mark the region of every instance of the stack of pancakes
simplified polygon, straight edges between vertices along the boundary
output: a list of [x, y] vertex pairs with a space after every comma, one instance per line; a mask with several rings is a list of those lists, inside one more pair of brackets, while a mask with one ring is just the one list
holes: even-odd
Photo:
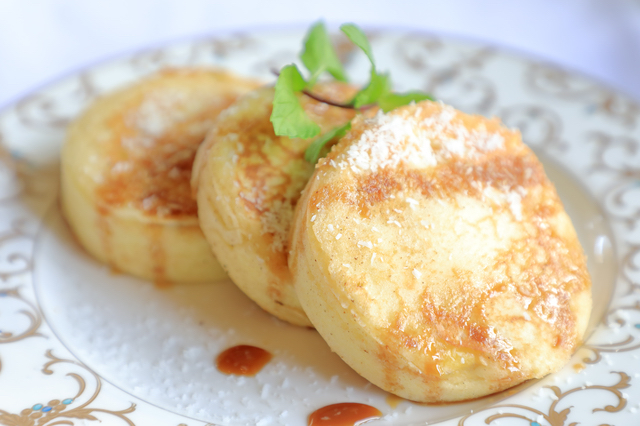
[[[168, 119], [143, 116], [154, 78], [99, 102], [74, 124], [63, 154], [63, 204], [66, 216], [87, 250], [114, 267], [147, 278], [176, 281], [216, 279], [221, 274], [195, 223], [196, 219], [217, 259], [236, 285], [265, 310], [290, 323], [315, 327], [335, 352], [356, 371], [381, 388], [408, 399], [425, 402], [456, 401], [490, 394], [561, 369], [582, 340], [591, 308], [590, 281], [583, 252], [559, 198], [533, 153], [521, 141], [519, 133], [503, 127], [498, 120], [466, 115], [440, 103], [427, 101], [367, 117], [299, 95], [303, 109], [325, 132], [353, 120], [351, 129], [315, 167], [304, 160], [304, 152], [311, 141], [275, 136], [270, 120], [274, 88], [255, 88], [257, 83], [217, 74], [220, 86], [205, 95], [204, 90], [182, 90], [205, 83], [189, 80], [166, 86], [169, 99], [149, 108], [179, 110]], [[357, 89], [344, 84], [318, 84], [313, 91], [339, 104], [351, 100]], [[172, 251], [180, 236], [190, 255]], [[144, 265], [131, 265], [134, 251]], [[201, 100], [181, 104], [184, 95]], [[198, 205], [190, 198], [189, 179]]]

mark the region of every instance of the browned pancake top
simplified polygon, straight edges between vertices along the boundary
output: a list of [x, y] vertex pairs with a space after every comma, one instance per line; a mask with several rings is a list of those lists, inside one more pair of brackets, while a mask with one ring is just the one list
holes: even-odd
[[[148, 215], [167, 217], [197, 216], [197, 207], [190, 190], [191, 169], [197, 148], [220, 112], [231, 104], [238, 96], [246, 90], [247, 82], [236, 83], [230, 74], [201, 70], [166, 70], [133, 90], [121, 107], [104, 120], [111, 136], [109, 154], [110, 169], [97, 189], [97, 196], [109, 207], [129, 205]], [[211, 79], [227, 86], [211, 84]]]
[[[555, 191], [533, 153], [521, 142], [519, 134], [500, 125], [498, 121], [463, 114], [437, 103], [424, 103], [417, 107], [407, 107], [373, 119], [356, 121], [351, 132], [322, 160], [317, 172], [319, 178], [309, 199], [308, 221], [329, 260], [329, 272], [340, 293], [346, 295], [345, 304], [353, 303], [353, 314], [374, 328], [380, 341], [397, 348], [425, 374], [436, 379], [465, 366], [501, 364], [507, 381], [522, 381], [521, 360], [529, 355], [513, 348], [514, 336], [533, 323], [541, 340], [570, 354], [579, 342], [573, 297], [591, 288], [583, 252]], [[389, 350], [380, 350], [381, 360], [384, 364]], [[496, 389], [506, 387], [496, 382]], [[390, 370], [388, 381], [395, 376]]]

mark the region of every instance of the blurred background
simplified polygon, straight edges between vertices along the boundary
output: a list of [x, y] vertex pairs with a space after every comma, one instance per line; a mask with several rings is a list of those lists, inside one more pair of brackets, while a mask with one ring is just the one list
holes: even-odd
[[297, 1], [291, 0], [230, 0], [225, 2], [211, 0], [0, 0], [0, 107], [9, 104], [34, 89], [65, 75], [108, 58], [177, 40], [201, 37], [220, 32], [285, 27], [306, 28], [310, 22], [323, 17], [330, 26], [351, 20], [366, 28], [384, 28], [420, 30], [470, 39], [518, 51], [528, 56], [548, 61], [592, 77], [640, 101], [640, 0], [522, 0], [500, 1], [476, 0], [370, 0], [366, 1], [342, 0]]

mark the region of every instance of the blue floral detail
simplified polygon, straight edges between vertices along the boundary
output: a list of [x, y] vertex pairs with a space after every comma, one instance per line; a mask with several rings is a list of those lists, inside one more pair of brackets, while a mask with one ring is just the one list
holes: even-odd
[[35, 411], [39, 411], [42, 407], [43, 409], [43, 405], [41, 404], [37, 404], [32, 407], [32, 409]]
[[533, 421], [529, 424], [532, 426], [541, 426], [538, 422], [534, 421]]
[[73, 401], [73, 399], [69, 398], [62, 401], [62, 403], [66, 405], [68, 405], [72, 403]]
[[9, 294], [5, 291], [0, 291], [0, 297], [5, 297]]
[[635, 328], [636, 328], [640, 329], [640, 323], [636, 324], [635, 323]]
[[24, 156], [22, 152], [15, 150], [11, 150], [10, 153], [11, 157], [18, 160], [22, 159]]
[[43, 412], [48, 412], [52, 410], [52, 407], [48, 406], [47, 406], [43, 408], [42, 411]]

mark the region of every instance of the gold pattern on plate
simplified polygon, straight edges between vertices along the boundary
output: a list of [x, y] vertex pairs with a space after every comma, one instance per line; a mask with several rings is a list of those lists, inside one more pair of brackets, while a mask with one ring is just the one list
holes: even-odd
[[[527, 421], [532, 425], [540, 425], [539, 420], [544, 419], [550, 426], [575, 426], [579, 423], [566, 423], [572, 407], [569, 407], [559, 412], [556, 409], [561, 400], [570, 395], [580, 392], [592, 390], [602, 390], [610, 392], [618, 398], [618, 405], [608, 405], [603, 408], [594, 408], [591, 412], [605, 411], [611, 413], [619, 412], [624, 409], [627, 404], [627, 400], [620, 390], [630, 387], [630, 378], [625, 372], [611, 372], [620, 375], [620, 380], [616, 384], [609, 386], [598, 385], [580, 386], [561, 393], [560, 387], [554, 386], [546, 387], [554, 393], [555, 397], [549, 408], [547, 413], [531, 407], [517, 404], [512, 404], [496, 405], [468, 415], [459, 420], [458, 426], [464, 426], [466, 421], [471, 417], [487, 411], [497, 411], [497, 414], [492, 414], [485, 418], [484, 423], [489, 424], [495, 420], [503, 418], [515, 418]], [[526, 415], [512, 412], [501, 412], [506, 408], [529, 412], [530, 414]]]
[[73, 406], [77, 399], [83, 396], [88, 387], [85, 380], [79, 373], [68, 373], [67, 375], [75, 380], [78, 385], [78, 390], [75, 396], [60, 400], [56, 399], [49, 401], [47, 405], [36, 403], [30, 408], [25, 408], [18, 415], [0, 409], [0, 424], [8, 426], [40, 426], [73, 425], [72, 419], [77, 419], [93, 421], [101, 421], [93, 414], [103, 413], [113, 416], [121, 420], [129, 426], [136, 426], [126, 415], [135, 411], [136, 404], [132, 403], [128, 408], [118, 411], [113, 411], [91, 406], [102, 390], [102, 382], [100, 377], [84, 365], [76, 361], [58, 358], [48, 350], [45, 356], [50, 360], [42, 367], [41, 372], [46, 375], [55, 374], [51, 367], [60, 364], [69, 364], [80, 367], [92, 376], [96, 382], [94, 391], [85, 402], [77, 406]]
[[[32, 262], [30, 256], [19, 251], [10, 251], [8, 254], [0, 252], [0, 261], [13, 267], [4, 270], [0, 270], [0, 282], [7, 282], [11, 277], [30, 272], [32, 268]], [[25, 229], [26, 225], [26, 221], [22, 219], [15, 219], [10, 224], [10, 229], [0, 233], [0, 248], [19, 241], [20, 240], [32, 240], [33, 238]]]
[[[633, 344], [637, 339], [633, 336], [629, 335], [626, 339], [618, 342], [606, 344], [586, 344], [583, 347], [593, 352], [593, 358], [584, 358], [583, 361], [586, 364], [595, 364], [602, 360], [602, 353], [614, 353], [625, 352], [640, 349], [640, 343]], [[636, 301], [635, 305], [626, 306], [622, 306], [611, 310], [607, 316], [608, 317], [619, 311], [632, 310], [640, 312], [640, 301]], [[619, 318], [612, 322], [619, 327], [624, 327], [628, 322], [620, 318]]]
[[[88, 72], [82, 72], [72, 81], [73, 87], [61, 94], [60, 93], [54, 94], [43, 92], [36, 92], [22, 99], [15, 104], [15, 110], [17, 117], [25, 128], [38, 129], [64, 129], [82, 109], [86, 105], [97, 96], [99, 92], [92, 81]], [[66, 103], [64, 101], [77, 107], [72, 111], [60, 107]]]
[[[23, 330], [19, 332], [6, 331], [4, 330], [0, 331], [0, 344], [6, 344], [13, 343], [31, 337], [44, 337], [44, 335], [38, 331], [42, 323], [42, 317], [39, 310], [33, 303], [21, 296], [17, 287], [8, 289], [0, 289], [0, 298], [12, 298], [16, 299], [26, 306], [27, 309], [22, 309], [16, 312], [28, 318], [28, 326]], [[0, 372], [2, 371], [3, 365], [1, 357], [0, 360]]]
[[9, 297], [14, 298], [25, 304], [30, 310], [24, 309], [17, 312], [27, 317], [29, 324], [26, 329], [18, 333], [14, 333], [9, 331], [0, 331], [0, 344], [4, 344], [16, 342], [25, 338], [38, 336], [43, 337], [43, 335], [37, 331], [42, 323], [42, 317], [36, 306], [31, 302], [21, 296], [17, 287], [5, 290], [0, 290], [0, 297]]
[[488, 114], [495, 105], [497, 98], [496, 84], [481, 74], [482, 68], [495, 57], [495, 49], [488, 47], [479, 47], [472, 49], [464, 49], [456, 48], [456, 59], [447, 61], [443, 66], [442, 60], [451, 48], [436, 37], [429, 37], [409, 35], [400, 39], [397, 44], [397, 49], [399, 60], [409, 67], [425, 76], [425, 82], [422, 89], [442, 101], [470, 113]]

